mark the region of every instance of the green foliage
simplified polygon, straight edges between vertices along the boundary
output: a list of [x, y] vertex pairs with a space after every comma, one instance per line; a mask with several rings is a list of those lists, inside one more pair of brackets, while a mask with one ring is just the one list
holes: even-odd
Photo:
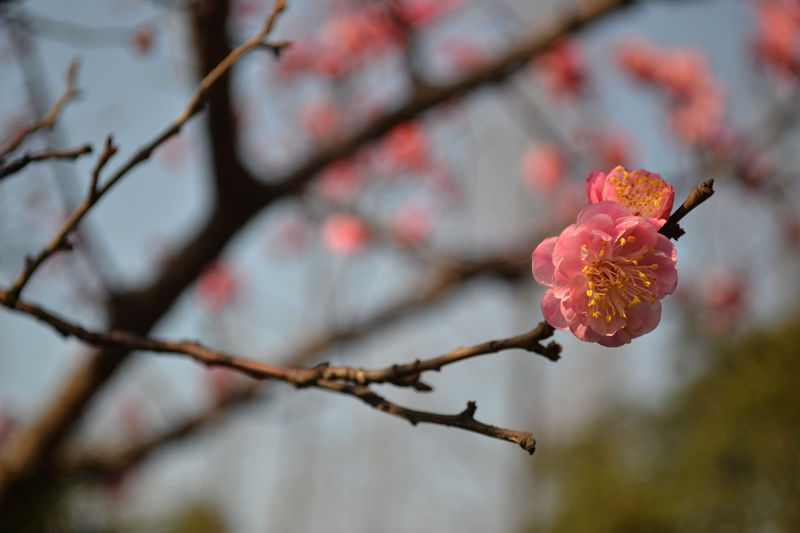
[[559, 486], [556, 511], [548, 527], [535, 527], [536, 531], [580, 533], [629, 532], [800, 532], [800, 321], [796, 320], [779, 331], [749, 335], [732, 346], [718, 348], [708, 369], [660, 414], [617, 413], [604, 418], [590, 434], [575, 444], [541, 459], [548, 465], [544, 475]]

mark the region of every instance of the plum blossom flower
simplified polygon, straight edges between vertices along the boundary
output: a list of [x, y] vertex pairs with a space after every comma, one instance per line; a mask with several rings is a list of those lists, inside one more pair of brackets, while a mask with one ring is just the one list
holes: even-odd
[[541, 305], [545, 320], [555, 328], [572, 331], [579, 339], [609, 347], [618, 347], [653, 330], [661, 320], [661, 299], [675, 291], [677, 284], [676, 251], [673, 245], [647, 218], [631, 215], [629, 209], [617, 203], [603, 201], [584, 208], [578, 216], [577, 223], [566, 228], [559, 236], [545, 239], [532, 254], [532, 271], [536, 281], [547, 287]]
[[560, 186], [566, 174], [568, 162], [558, 147], [552, 143], [542, 143], [528, 148], [523, 156], [522, 163], [523, 178], [527, 189], [533, 192], [541, 192], [545, 194], [554, 193]]
[[611, 201], [626, 207], [631, 215], [646, 217], [659, 230], [668, 220], [672, 210], [675, 192], [672, 186], [664, 181], [659, 174], [649, 172], [643, 169], [630, 171], [622, 166], [617, 166], [610, 172], [606, 173], [599, 171], [592, 172], [587, 179], [585, 187], [588, 200], [591, 205], [604, 201]]
[[204, 267], [197, 284], [196, 293], [198, 297], [204, 306], [211, 311], [219, 311], [225, 307], [233, 301], [237, 294], [238, 286], [237, 280], [230, 267], [217, 259]]
[[133, 31], [129, 40], [129, 47], [131, 51], [138, 55], [143, 56], [148, 54], [153, 48], [155, 41], [155, 33], [152, 27], [143, 26]]
[[757, 58], [767, 66], [789, 79], [794, 79], [800, 76], [800, 6], [796, 2], [784, 0], [767, 0], [759, 3], [756, 7], [757, 32], [753, 45], [753, 50]]
[[336, 204], [346, 203], [352, 200], [356, 195], [361, 184], [362, 180], [361, 170], [357, 164], [351, 160], [339, 160], [327, 166], [320, 174], [317, 184], [317, 190], [322, 198], [329, 202]]
[[423, 242], [431, 232], [433, 227], [433, 218], [431, 212], [419, 206], [411, 205], [406, 205], [397, 213], [391, 222], [390, 227], [390, 232], [395, 241], [402, 246], [407, 247], [413, 247]]
[[749, 284], [747, 279], [735, 273], [724, 267], [716, 267], [709, 270], [704, 277], [705, 281], [701, 290], [702, 306], [701, 319], [706, 330], [713, 335], [722, 335], [730, 331], [743, 317], [748, 305]]
[[397, 126], [389, 132], [381, 143], [378, 156], [380, 164], [385, 168], [388, 174], [399, 173], [405, 171], [418, 172], [424, 169], [430, 162], [430, 155], [431, 141], [425, 129], [420, 123], [409, 121]]
[[347, 256], [356, 254], [362, 251], [368, 245], [370, 237], [370, 232], [364, 223], [358, 218], [352, 215], [341, 213], [336, 213], [327, 218], [322, 228], [322, 233], [323, 241], [330, 250], [336, 253]]
[[583, 49], [579, 42], [571, 39], [562, 39], [554, 44], [532, 63], [534, 69], [539, 75], [543, 83], [552, 96], [559, 99], [568, 98], [577, 98], [586, 91], [588, 76]]

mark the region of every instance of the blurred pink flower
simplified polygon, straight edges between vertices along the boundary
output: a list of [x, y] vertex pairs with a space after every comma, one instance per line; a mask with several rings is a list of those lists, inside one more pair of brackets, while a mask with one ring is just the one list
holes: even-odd
[[754, 55], [767, 66], [792, 79], [797, 78], [800, 74], [800, 3], [792, 0], [767, 0], [758, 3], [756, 9], [757, 31], [753, 46]]
[[129, 48], [135, 54], [143, 56], [148, 54], [152, 49], [155, 43], [155, 32], [153, 28], [147, 26], [143, 26], [133, 31], [129, 41]]
[[611, 347], [620, 346], [655, 329], [661, 318], [661, 299], [673, 292], [677, 286], [676, 251], [671, 242], [659, 232], [648, 219], [631, 215], [629, 210], [616, 203], [605, 201], [585, 207], [578, 216], [577, 223], [568, 227], [557, 237], [548, 238], [540, 244], [532, 254], [532, 270], [536, 281], [547, 287], [541, 305], [545, 320], [555, 328], [572, 331], [579, 339]]
[[711, 82], [693, 93], [689, 99], [674, 103], [670, 110], [670, 116], [671, 126], [675, 135], [689, 145], [709, 148], [715, 146], [723, 135], [725, 128], [724, 116], [725, 106], [724, 92], [715, 83]]
[[540, 77], [544, 85], [554, 98], [575, 98], [584, 93], [587, 86], [588, 76], [583, 49], [579, 42], [572, 39], [562, 39], [554, 43], [551, 47], [532, 62], [534, 70]]
[[745, 279], [722, 267], [710, 269], [703, 278], [702, 293], [703, 301], [701, 319], [706, 330], [710, 333], [716, 335], [722, 335], [729, 332], [741, 318], [747, 306], [747, 283]]
[[674, 201], [675, 192], [672, 186], [664, 181], [659, 174], [649, 172], [643, 169], [634, 170], [630, 171], [622, 166], [618, 166], [609, 172], [595, 171], [588, 176], [585, 187], [587, 198], [590, 204], [594, 204], [605, 201], [612, 201], [628, 209], [630, 214], [647, 218], [659, 230], [670, 217]]
[[741, 158], [739, 166], [739, 178], [746, 187], [751, 188], [759, 188], [764, 184], [772, 171], [772, 159], [770, 155], [767, 151], [756, 146], [746, 145], [741, 148]]
[[645, 41], [633, 40], [620, 44], [616, 50], [617, 59], [620, 65], [629, 75], [638, 80], [652, 82], [656, 77], [657, 64], [661, 53], [660, 49]]
[[295, 41], [281, 51], [280, 59], [277, 63], [277, 69], [278, 75], [285, 79], [292, 79], [300, 75], [310, 71], [316, 59], [321, 52], [315, 43], [310, 41]]
[[317, 181], [317, 185], [316, 189], [321, 197], [330, 203], [339, 204], [347, 202], [351, 200], [356, 196], [362, 179], [359, 168], [352, 160], [340, 160], [328, 165], [321, 173]]
[[428, 165], [429, 159], [430, 141], [427, 133], [422, 125], [412, 120], [398, 125], [386, 135], [380, 146], [378, 154], [379, 160], [388, 172], [419, 171]]
[[662, 90], [670, 100], [670, 124], [674, 134], [688, 144], [700, 148], [714, 148], [718, 143], [723, 141], [726, 130], [724, 117], [725, 105], [725, 94], [719, 83], [711, 76], [708, 59], [702, 51], [687, 49], [664, 50], [646, 42], [630, 42], [619, 46], [618, 53], [622, 67], [638, 80], [647, 82]]
[[393, 237], [400, 245], [411, 247], [418, 245], [426, 239], [432, 230], [433, 222], [431, 213], [427, 210], [417, 206], [407, 205], [396, 214], [391, 223], [390, 232]]
[[632, 159], [630, 142], [628, 137], [624, 134], [620, 132], [609, 132], [605, 135], [601, 135], [597, 142], [595, 150], [600, 160], [606, 168], [629, 163]]
[[523, 155], [522, 164], [524, 182], [529, 191], [551, 194], [559, 189], [567, 171], [568, 162], [558, 147], [552, 143], [543, 143], [529, 147]]
[[201, 273], [197, 283], [196, 292], [197, 296], [205, 307], [212, 311], [218, 311], [230, 304], [236, 296], [238, 287], [237, 281], [229, 266], [218, 260], [212, 262], [205, 267]]
[[215, 366], [203, 374], [206, 381], [207, 388], [211, 393], [215, 403], [218, 406], [224, 403], [229, 397], [240, 389], [247, 380], [243, 375], [228, 368]]
[[782, 217], [782, 225], [784, 237], [788, 242], [791, 247], [796, 248], [800, 247], [800, 212], [796, 211], [786, 211]]
[[363, 222], [355, 216], [343, 213], [339, 213], [329, 216], [322, 226], [322, 237], [325, 244], [331, 251], [343, 255], [354, 255], [365, 249], [369, 242], [370, 236], [370, 232]]
[[462, 4], [464, 0], [401, 0], [395, 3], [395, 7], [397, 15], [405, 25], [414, 28], [426, 25], [446, 15], [459, 8]]
[[303, 132], [307, 134], [310, 139], [316, 142], [323, 142], [329, 139], [337, 130], [339, 119], [339, 112], [333, 104], [326, 102], [317, 102], [307, 104], [301, 109], [299, 120]]

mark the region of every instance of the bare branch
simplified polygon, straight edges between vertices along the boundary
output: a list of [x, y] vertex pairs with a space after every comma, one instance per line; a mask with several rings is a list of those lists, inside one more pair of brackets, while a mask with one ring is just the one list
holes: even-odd
[[661, 228], [659, 232], [671, 239], [677, 240], [686, 233], [679, 225], [679, 221], [695, 208], [704, 202], [714, 194], [713, 184], [715, 179], [710, 179], [699, 186], [693, 188], [687, 199], [670, 217], [666, 224]]
[[[275, 19], [286, 7], [284, 0], [277, 0], [274, 10], [259, 33], [234, 50], [201, 81], [198, 88], [181, 114], [161, 133], [140, 149], [101, 187], [97, 189], [97, 175], [102, 167], [116, 150], [111, 144], [111, 137], [107, 141], [107, 150], [103, 153], [93, 174], [90, 192], [71, 214], [39, 254], [26, 260], [25, 266], [8, 292], [12, 299], [18, 298], [30, 278], [45, 260], [62, 247], [66, 238], [95, 204], [124, 176], [138, 164], [148, 159], [155, 148], [173, 135], [178, 133], [187, 120], [198, 112], [211, 87], [243, 54], [260, 44], [273, 27]], [[49, 112], [47, 116], [53, 122], [63, 103]], [[58, 101], [66, 100], [63, 96]], [[74, 77], [74, 72], [70, 77]]]
[[88, 143], [75, 148], [60, 150], [46, 150], [34, 153], [27, 153], [20, 157], [11, 161], [4, 165], [0, 165], [0, 180], [5, 178], [21, 170], [29, 164], [33, 162], [37, 162], [49, 160], [75, 160], [83, 155], [92, 153], [92, 147]]
[[[419, 381], [420, 374], [427, 371], [439, 371], [442, 367], [474, 357], [510, 349], [522, 349], [539, 354], [553, 361], [557, 361], [560, 357], [561, 347], [553, 341], [546, 348], [538, 342], [552, 336], [555, 328], [542, 321], [537, 327], [525, 334], [507, 339], [497, 340], [466, 348], [459, 348], [437, 358], [401, 365], [397, 365], [377, 370], [368, 370], [345, 367], [326, 367], [321, 371], [322, 379], [329, 380], [333, 379], [365, 385], [373, 383], [391, 383], [399, 386], [410, 387], [423, 391], [431, 391], [430, 387]], [[311, 368], [306, 376], [295, 378], [299, 380], [305, 378], [313, 381], [320, 378], [314, 376]]]
[[316, 386], [356, 397], [379, 410], [407, 420], [413, 425], [420, 423], [427, 423], [458, 428], [517, 444], [530, 454], [534, 454], [536, 447], [536, 442], [534, 437], [531, 433], [504, 429], [482, 423], [475, 420], [474, 416], [477, 406], [475, 402], [468, 402], [467, 408], [462, 412], [456, 415], [444, 415], [408, 409], [388, 401], [367, 387], [358, 385], [345, 384], [335, 381], [319, 381]]
[[118, 149], [118, 147], [113, 144], [113, 137], [110, 133], [106, 139], [103, 152], [101, 154], [93, 170], [89, 190], [87, 196], [90, 198], [96, 199], [98, 194], [97, 186], [98, 186], [99, 175], [101, 171], [113, 155], [115, 155]]
[[74, 98], [79, 92], [76, 86], [79, 60], [75, 57], [70, 63], [66, 72], [65, 78], [66, 84], [65, 89], [47, 113], [40, 119], [32, 125], [19, 129], [0, 149], [0, 161], [10, 154], [23, 142], [26, 137], [39, 130], [52, 127], [68, 102]]
[[[387, 401], [364, 385], [371, 382], [377, 383], [388, 382], [403, 384], [403, 379], [418, 376], [422, 371], [432, 370], [482, 354], [494, 353], [507, 349], [521, 348], [545, 354], [549, 351], [537, 342], [553, 334], [553, 329], [544, 322], [527, 334], [513, 338], [494, 341], [469, 348], [461, 348], [436, 359], [399, 366], [379, 371], [366, 371], [343, 367], [333, 369], [321, 364], [312, 369], [279, 367], [229, 355], [192, 342], [160, 341], [121, 331], [102, 333], [92, 332], [56, 316], [41, 308], [11, 297], [4, 291], [0, 291], [0, 303], [46, 322], [62, 335], [75, 337], [96, 347], [120, 347], [124, 349], [187, 355], [208, 366], [224, 366], [258, 379], [271, 379], [287, 382], [299, 387], [316, 387], [354, 396], [380, 410], [406, 419], [414, 425], [420, 422], [456, 427], [518, 444], [532, 455], [535, 449], [535, 440], [530, 433], [507, 430], [477, 422], [473, 417], [476, 407], [471, 401], [467, 409], [458, 415], [443, 415], [407, 409]], [[558, 357], [558, 346], [551, 343], [548, 358]], [[335, 380], [358, 381], [358, 386]]]

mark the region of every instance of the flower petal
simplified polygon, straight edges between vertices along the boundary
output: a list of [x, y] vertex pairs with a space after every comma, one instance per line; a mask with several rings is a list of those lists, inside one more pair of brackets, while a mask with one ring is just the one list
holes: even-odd
[[567, 321], [561, 311], [561, 302], [554, 294], [553, 289], [548, 289], [545, 293], [542, 299], [541, 306], [544, 317], [547, 322], [556, 329], [563, 330], [568, 329]]
[[553, 274], [555, 267], [553, 263], [553, 253], [558, 237], [552, 237], [546, 239], [539, 244], [532, 255], [532, 273], [537, 282], [548, 287], [552, 287], [553, 281]]

